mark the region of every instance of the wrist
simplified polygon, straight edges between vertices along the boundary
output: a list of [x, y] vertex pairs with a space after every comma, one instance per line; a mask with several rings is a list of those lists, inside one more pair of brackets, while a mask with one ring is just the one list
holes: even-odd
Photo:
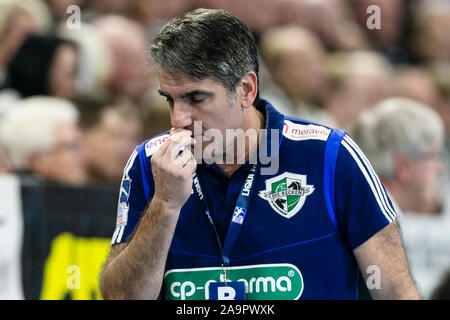
[[159, 196], [155, 194], [151, 202], [151, 205], [158, 208], [162, 209], [164, 212], [171, 213], [175, 213], [180, 211], [181, 210], [181, 206], [175, 201], [170, 200], [166, 198]]

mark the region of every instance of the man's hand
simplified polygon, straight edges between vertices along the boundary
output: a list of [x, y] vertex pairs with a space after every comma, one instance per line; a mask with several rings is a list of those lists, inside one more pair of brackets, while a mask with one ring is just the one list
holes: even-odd
[[197, 164], [191, 151], [191, 146], [195, 144], [195, 139], [191, 137], [191, 131], [183, 129], [172, 129], [169, 137], [159, 150], [154, 153], [151, 159], [152, 171], [155, 187], [154, 199], [162, 201], [172, 208], [180, 210], [191, 194], [193, 175], [196, 169]]
[[153, 177], [155, 185], [155, 193], [149, 205], [142, 214], [141, 220], [129, 242], [115, 245], [111, 251], [103, 271], [100, 283], [101, 290], [105, 299], [157, 299], [161, 289], [167, 256], [181, 208], [191, 195], [193, 175], [196, 169], [196, 162], [190, 150], [195, 141], [191, 136], [191, 131], [180, 129], [172, 129], [170, 136], [162, 146], [153, 155], [151, 159]]

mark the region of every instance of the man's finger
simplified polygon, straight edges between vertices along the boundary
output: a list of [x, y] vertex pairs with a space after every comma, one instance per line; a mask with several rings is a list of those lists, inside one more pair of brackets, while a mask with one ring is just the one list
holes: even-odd
[[157, 151], [156, 153], [162, 157], [164, 157], [165, 153], [169, 150], [171, 150], [171, 144], [172, 146], [174, 142], [178, 144], [183, 139], [183, 135], [191, 137], [190, 136], [190, 131], [182, 129], [176, 129], [172, 128], [169, 136], [166, 140]]
[[182, 167], [186, 165], [189, 161], [191, 161], [195, 160], [192, 153], [189, 149], [185, 149], [175, 160], [175, 163], [180, 166]]
[[167, 149], [164, 156], [169, 156], [169, 160], [173, 161], [174, 160], [182, 154], [185, 150], [189, 150], [190, 152], [190, 147], [196, 143], [195, 139], [189, 136], [187, 137], [182, 137], [182, 139], [172, 143]]
[[195, 173], [197, 166], [197, 162], [193, 156], [192, 155], [192, 160], [189, 160], [183, 167], [183, 169], [187, 170], [187, 174], [188, 172], [191, 176], [192, 175]]

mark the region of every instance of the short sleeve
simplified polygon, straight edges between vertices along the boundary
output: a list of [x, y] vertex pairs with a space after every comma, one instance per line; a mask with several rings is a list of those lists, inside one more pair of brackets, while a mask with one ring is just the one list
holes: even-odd
[[396, 219], [397, 215], [384, 187], [369, 161], [353, 140], [347, 135], [345, 135], [340, 146], [336, 164], [334, 192], [335, 196], [336, 212], [340, 231], [352, 250], [356, 248]]
[[141, 162], [139, 158], [139, 154], [137, 150], [134, 150], [129, 159], [124, 169], [124, 173], [121, 183], [118, 203], [116, 224], [111, 242], [111, 244], [115, 244], [125, 242], [128, 236], [133, 232], [137, 225], [141, 215], [147, 205], [147, 203], [142, 181], [143, 181], [141, 166]]

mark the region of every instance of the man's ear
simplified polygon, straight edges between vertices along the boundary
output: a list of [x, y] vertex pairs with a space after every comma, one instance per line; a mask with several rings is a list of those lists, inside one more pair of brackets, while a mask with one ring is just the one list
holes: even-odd
[[242, 89], [241, 96], [241, 107], [245, 109], [246, 108], [248, 108], [252, 106], [257, 94], [258, 90], [258, 82], [257, 75], [252, 71], [251, 71], [247, 73], [247, 75], [242, 79], [240, 87], [241, 91]]
[[407, 182], [410, 180], [411, 174], [411, 170], [413, 170], [411, 162], [406, 155], [405, 155], [401, 153], [397, 153], [395, 157], [394, 163], [395, 169], [395, 175], [398, 180], [402, 182]]
[[31, 154], [28, 158], [27, 164], [30, 171], [32, 172], [40, 175], [45, 174], [49, 164], [49, 160], [47, 155], [38, 153], [39, 154]]

